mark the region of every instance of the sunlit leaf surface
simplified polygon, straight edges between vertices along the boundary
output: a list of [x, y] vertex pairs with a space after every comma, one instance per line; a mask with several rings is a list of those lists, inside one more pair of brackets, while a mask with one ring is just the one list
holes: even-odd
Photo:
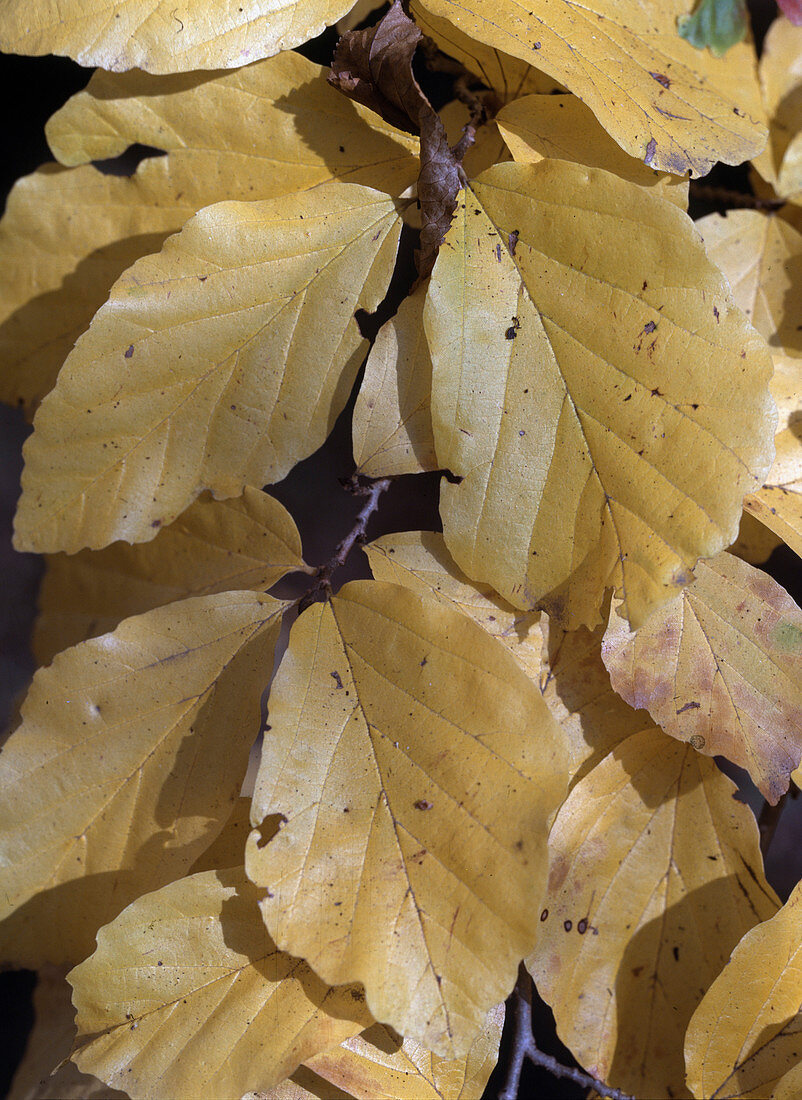
[[566, 789], [565, 752], [559, 732], [537, 691], [508, 653], [466, 616], [428, 597], [395, 585], [370, 581], [349, 584], [328, 604], [315, 604], [296, 621], [269, 700], [269, 724], [252, 808], [255, 826], [277, 812], [285, 819], [277, 835], [265, 845], [256, 829], [245, 852], [248, 875], [266, 891], [260, 904], [270, 932], [285, 950], [304, 957], [326, 981], [362, 981], [371, 1013], [444, 1058], [465, 1056], [489, 1008], [510, 993], [519, 960], [533, 944], [545, 875], [547, 821]]
[[0, 958], [33, 968], [43, 961], [75, 963], [91, 952], [96, 930], [140, 894], [184, 874], [222, 828], [239, 793], [259, 725], [260, 697], [269, 679], [284, 604], [263, 594], [240, 592], [194, 598], [124, 621], [115, 632], [65, 651], [49, 668], [38, 671], [21, 711], [22, 723], [5, 744], [0, 759], [0, 919]]

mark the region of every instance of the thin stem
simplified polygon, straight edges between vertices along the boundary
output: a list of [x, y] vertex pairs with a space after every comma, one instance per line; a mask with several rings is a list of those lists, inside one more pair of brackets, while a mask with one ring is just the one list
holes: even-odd
[[746, 193], [694, 181], [690, 181], [691, 194], [695, 199], [721, 204], [732, 207], [773, 210], [785, 205], [784, 200], [776, 199], [763, 199], [751, 194]]
[[521, 962], [517, 981], [512, 995], [514, 1019], [513, 1041], [510, 1059], [504, 1084], [498, 1095], [498, 1100], [517, 1100], [522, 1070], [532, 1035], [531, 996], [532, 998], [532, 979]]
[[352, 493], [362, 495], [367, 498], [364, 505], [356, 517], [353, 527], [348, 534], [338, 545], [333, 556], [323, 565], [316, 570], [316, 578], [314, 583], [302, 598], [299, 604], [299, 614], [319, 598], [331, 592], [331, 577], [337, 569], [344, 565], [355, 543], [364, 541], [367, 525], [372, 514], [377, 508], [381, 494], [391, 486], [391, 478], [382, 478], [365, 485], [361, 484], [354, 479], [347, 486]]
[[551, 1056], [539, 1050], [533, 1035], [531, 1006], [533, 985], [531, 977], [521, 962], [517, 982], [511, 998], [513, 1017], [513, 1038], [510, 1058], [504, 1083], [498, 1094], [498, 1100], [517, 1100], [523, 1066], [526, 1059], [546, 1069], [556, 1077], [568, 1079], [586, 1088], [593, 1088], [599, 1096], [612, 1100], [636, 1100], [632, 1096], [607, 1085], [581, 1070], [563, 1065]]

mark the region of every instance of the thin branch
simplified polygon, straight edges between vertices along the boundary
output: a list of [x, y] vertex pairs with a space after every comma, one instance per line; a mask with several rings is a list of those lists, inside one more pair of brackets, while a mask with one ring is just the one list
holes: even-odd
[[367, 497], [364, 505], [358, 514], [350, 532], [338, 545], [334, 555], [323, 565], [317, 569], [315, 582], [299, 602], [299, 612], [304, 610], [319, 598], [330, 593], [332, 574], [344, 564], [356, 543], [365, 541], [366, 528], [372, 514], [377, 509], [380, 497], [391, 485], [391, 478], [380, 478], [365, 486], [353, 479], [346, 485], [350, 492]]
[[731, 207], [748, 208], [760, 210], [775, 210], [785, 205], [784, 200], [776, 199], [763, 199], [751, 194], [694, 181], [690, 181], [690, 193], [695, 199]]
[[636, 1100], [632, 1096], [609, 1086], [576, 1068], [564, 1066], [551, 1056], [539, 1050], [533, 1037], [531, 1008], [532, 990], [532, 980], [522, 962], [512, 998], [513, 1024], [513, 1037], [511, 1057], [503, 1087], [498, 1094], [498, 1100], [517, 1100], [523, 1066], [526, 1059], [546, 1069], [556, 1077], [568, 1079], [583, 1087], [595, 1089], [599, 1096], [613, 1100]]
[[781, 796], [776, 805], [772, 806], [768, 801], [764, 802], [758, 821], [760, 837], [760, 847], [762, 855], [766, 858], [780, 820], [787, 797], [787, 793]]

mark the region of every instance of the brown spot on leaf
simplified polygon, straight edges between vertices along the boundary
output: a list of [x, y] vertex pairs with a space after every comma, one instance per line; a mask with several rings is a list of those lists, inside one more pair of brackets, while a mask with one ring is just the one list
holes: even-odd
[[661, 73], [651, 72], [648, 74], [663, 87], [667, 89], [671, 87], [671, 81], [667, 76]]
[[331, 671], [330, 675], [335, 681], [337, 690], [343, 688], [343, 684], [339, 673], [335, 670], [336, 671]]
[[545, 922], [549, 915], [549, 910], [545, 907], [540, 914], [540, 921]]
[[129, 344], [129, 347], [125, 350], [124, 355], [125, 359], [130, 359], [134, 353], [134, 346]]
[[690, 737], [689, 742], [692, 747], [698, 751], [704, 748], [705, 742], [705, 738], [701, 735], [695, 734]]
[[426, 811], [433, 808], [433, 803], [424, 798], [420, 798], [414, 802], [414, 808], [415, 808], [421, 811]]
[[697, 701], [690, 701], [681, 707], [680, 709], [676, 710], [676, 714], [679, 715], [689, 710], [694, 709], [699, 709], [701, 704]]
[[654, 161], [656, 151], [657, 147], [655, 139], [651, 138], [647, 145], [644, 161], [646, 165], [651, 167]]

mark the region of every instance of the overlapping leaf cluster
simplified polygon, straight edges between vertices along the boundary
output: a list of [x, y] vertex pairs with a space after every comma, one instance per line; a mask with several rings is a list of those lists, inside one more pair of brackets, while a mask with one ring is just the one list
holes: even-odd
[[[329, 74], [291, 50], [346, 14], [351, 3], [202, 0], [172, 9], [149, 0], [6, 0], [0, 49], [65, 53], [100, 70], [47, 125], [55, 162], [17, 183], [0, 226], [0, 395], [32, 413], [15, 545], [49, 555], [34, 643], [42, 663], [0, 756], [0, 957], [41, 971], [37, 1024], [16, 1097], [472, 1097], [481, 1094], [497, 1056], [505, 1000], [523, 959], [574, 1057], [595, 1077], [638, 1096], [797, 1096], [801, 1082], [802, 943], [798, 888], [782, 909], [763, 872], [755, 819], [711, 757], [722, 756], [746, 769], [770, 804], [783, 797], [802, 757], [802, 610], [758, 565], [780, 540], [802, 553], [802, 111], [802, 31], [780, 17], [769, 31], [759, 70], [750, 40], [714, 57], [677, 34], [682, 1], [538, 0], [531, 13], [507, 0], [418, 0], [341, 39]], [[372, 577], [330, 593], [331, 568], [307, 565], [293, 517], [265, 490], [325, 441], [364, 367], [353, 415], [354, 465], [365, 489], [375, 480], [442, 469], [442, 531], [388, 535], [366, 546]], [[689, 221], [687, 178], [751, 159], [764, 207]], [[422, 225], [416, 283], [370, 345], [356, 315], [376, 310], [391, 284], [404, 223]], [[421, 32], [463, 99], [436, 113], [411, 70]], [[101, 174], [92, 164], [140, 143], [161, 149], [128, 178]], [[289, 572], [309, 575], [310, 594], [299, 602], [268, 592]], [[278, 656], [263, 724], [259, 704]]]

